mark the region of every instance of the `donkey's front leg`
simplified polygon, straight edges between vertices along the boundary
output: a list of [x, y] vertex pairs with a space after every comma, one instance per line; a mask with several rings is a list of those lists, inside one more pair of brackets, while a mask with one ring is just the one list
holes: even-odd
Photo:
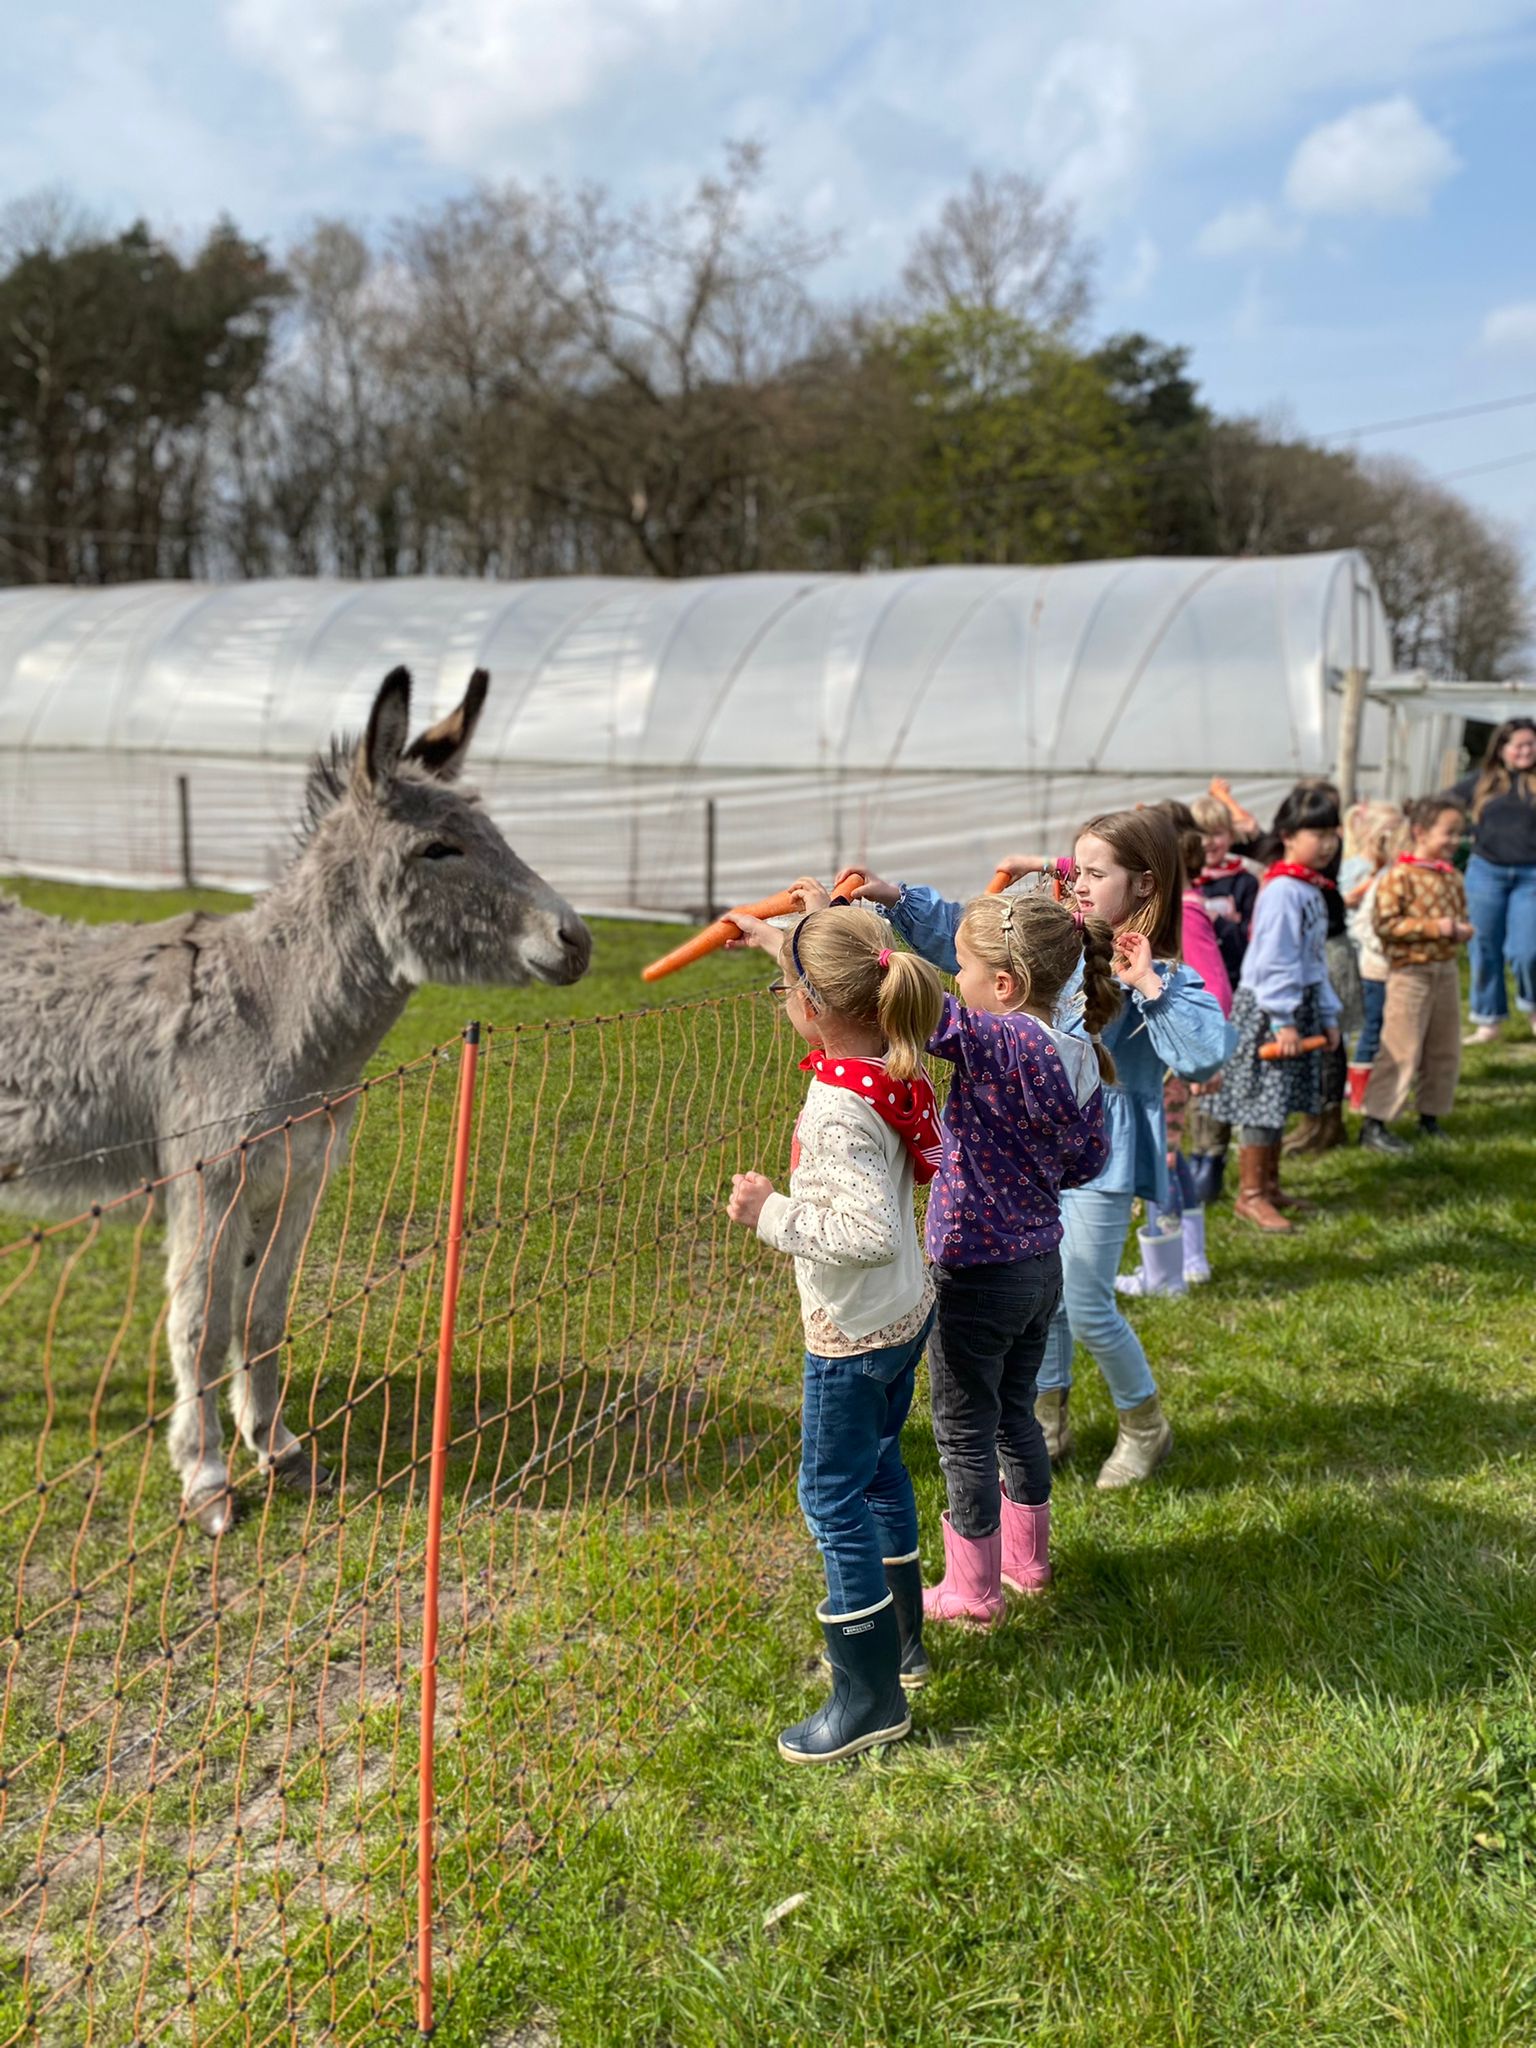
[[231, 1525], [234, 1507], [221, 1443], [218, 1379], [226, 1368], [231, 1338], [230, 1229], [225, 1204], [216, 1201], [211, 1175], [199, 1202], [197, 1182], [173, 1181], [168, 1187], [167, 1282], [169, 1294], [168, 1339], [176, 1392], [168, 1433], [168, 1449], [189, 1515], [206, 1534], [217, 1537]]
[[237, 1426], [263, 1473], [271, 1473], [282, 1484], [305, 1493], [329, 1487], [330, 1475], [301, 1440], [288, 1429], [281, 1415], [288, 1309], [294, 1271], [320, 1192], [294, 1184], [279, 1209], [265, 1208], [252, 1213], [234, 1277], [233, 1298], [232, 1405]]

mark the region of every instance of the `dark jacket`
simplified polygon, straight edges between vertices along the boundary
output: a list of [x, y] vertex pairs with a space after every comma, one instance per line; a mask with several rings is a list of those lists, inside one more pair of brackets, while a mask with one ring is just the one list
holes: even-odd
[[[1536, 774], [1529, 774], [1524, 778], [1529, 794], [1522, 795], [1515, 789], [1491, 797], [1483, 809], [1481, 818], [1472, 825], [1472, 851], [1484, 860], [1499, 866], [1536, 866]], [[1480, 771], [1475, 770], [1456, 783], [1448, 793], [1469, 810]]]

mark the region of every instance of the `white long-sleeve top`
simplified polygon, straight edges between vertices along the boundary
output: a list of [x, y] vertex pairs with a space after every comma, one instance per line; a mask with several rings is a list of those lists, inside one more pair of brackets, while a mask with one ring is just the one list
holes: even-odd
[[910, 1314], [924, 1297], [926, 1274], [915, 1223], [913, 1161], [900, 1136], [859, 1096], [812, 1079], [797, 1127], [798, 1159], [792, 1169], [788, 1195], [775, 1192], [765, 1201], [756, 1232], [769, 1247], [792, 1256], [807, 1330], [819, 1311], [850, 1339], [866, 1338]]

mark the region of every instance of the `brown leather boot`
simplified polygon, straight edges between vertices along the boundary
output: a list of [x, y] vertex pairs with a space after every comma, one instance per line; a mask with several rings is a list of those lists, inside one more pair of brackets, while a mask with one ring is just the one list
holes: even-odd
[[1239, 1151], [1240, 1191], [1234, 1206], [1234, 1215], [1269, 1233], [1289, 1233], [1294, 1226], [1274, 1207], [1269, 1194], [1271, 1166], [1278, 1147], [1242, 1145]]
[[1324, 1149], [1322, 1142], [1323, 1117], [1304, 1113], [1282, 1139], [1280, 1151], [1287, 1156], [1309, 1153]]
[[1344, 1122], [1344, 1106], [1342, 1102], [1324, 1105], [1320, 1120], [1320, 1134], [1316, 1149], [1321, 1152], [1337, 1148], [1348, 1144], [1348, 1137]]

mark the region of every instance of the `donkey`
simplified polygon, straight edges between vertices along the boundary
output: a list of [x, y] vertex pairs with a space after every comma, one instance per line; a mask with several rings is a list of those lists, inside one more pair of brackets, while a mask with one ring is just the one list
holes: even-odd
[[454, 787], [489, 688], [477, 669], [458, 708], [409, 744], [410, 674], [397, 667], [379, 688], [362, 741], [334, 740], [311, 768], [299, 850], [281, 880], [249, 911], [221, 917], [195, 912], [152, 925], [79, 926], [38, 914], [0, 896], [0, 1200], [31, 1215], [71, 1214], [166, 1179], [168, 1341], [176, 1387], [167, 1440], [188, 1517], [211, 1537], [224, 1533], [235, 1511], [220, 1435], [218, 1383], [228, 1376], [235, 1423], [263, 1473], [308, 1493], [330, 1477], [281, 1419], [280, 1365], [294, 1265], [327, 1176], [344, 1150], [350, 1105], [298, 1121], [277, 1140], [240, 1149], [240, 1140], [281, 1120], [283, 1104], [303, 1108], [352, 1088], [417, 985], [427, 981], [458, 984], [572, 984], [589, 966], [591, 935], [572, 907], [519, 859], [475, 797]]

